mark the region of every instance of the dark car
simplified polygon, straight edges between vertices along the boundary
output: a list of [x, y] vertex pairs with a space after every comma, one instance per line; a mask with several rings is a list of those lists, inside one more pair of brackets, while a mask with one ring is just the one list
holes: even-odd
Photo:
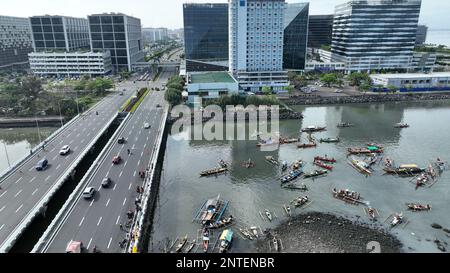
[[37, 171], [41, 171], [47, 168], [48, 166], [48, 160], [44, 158], [45, 159], [40, 160], [37, 164], [35, 168]]
[[126, 141], [127, 140], [123, 137], [122, 137], [118, 139], [118, 144], [124, 144]]
[[159, 108], [162, 106], [159, 104], [157, 104], [156, 107]]
[[111, 179], [108, 177], [107, 177], [103, 179], [101, 185], [104, 189], [105, 188], [109, 187], [109, 186], [111, 183]]

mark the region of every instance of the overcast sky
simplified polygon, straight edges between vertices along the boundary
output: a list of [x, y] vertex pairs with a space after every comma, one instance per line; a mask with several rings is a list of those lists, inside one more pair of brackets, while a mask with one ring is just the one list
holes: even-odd
[[[0, 10], [0, 15], [4, 15], [24, 17], [47, 14], [54, 15], [64, 15], [76, 17], [85, 17], [89, 14], [108, 12], [120, 12], [140, 18], [144, 27], [155, 27], [180, 28], [183, 26], [182, 11], [182, 4], [187, 2], [202, 3], [226, 3], [228, 0], [193, 0], [189, 1], [183, 0], [0, 0], [1, 5]], [[450, 29], [450, 0], [422, 0], [422, 7], [420, 19], [420, 23], [426, 24], [433, 29]], [[347, 2], [347, 0], [310, 0], [310, 14], [325, 14], [332, 13], [336, 4]], [[301, 2], [309, 2], [300, 0], [286, 0], [290, 3]]]

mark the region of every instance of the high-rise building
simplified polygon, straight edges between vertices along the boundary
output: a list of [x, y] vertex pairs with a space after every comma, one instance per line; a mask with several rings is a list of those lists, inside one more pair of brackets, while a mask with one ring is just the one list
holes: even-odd
[[416, 39], [416, 45], [422, 45], [426, 43], [428, 28], [426, 25], [418, 25]]
[[228, 70], [228, 3], [206, 4], [190, 3], [183, 5], [184, 29], [184, 40], [185, 50], [186, 68], [187, 72], [198, 71], [224, 71]]
[[287, 73], [283, 71], [284, 18], [285, 12], [285, 0], [229, 0], [229, 70], [237, 79], [241, 88], [245, 91], [259, 91], [264, 87], [269, 87], [274, 91], [283, 90], [288, 84], [287, 77]]
[[308, 47], [313, 48], [319, 48], [324, 45], [330, 46], [332, 41], [333, 19], [334, 15], [309, 15], [308, 34]]
[[287, 4], [284, 16], [284, 35], [283, 58], [283, 68], [290, 70], [302, 70], [305, 68], [307, 48], [309, 3], [296, 3], [294, 4]]
[[151, 43], [159, 41], [167, 40], [168, 38], [168, 29], [166, 28], [143, 28], [142, 31], [144, 38], [146, 41]]
[[28, 18], [24, 18], [4, 16], [0, 16], [0, 69], [13, 67], [26, 66], [28, 62], [28, 53], [33, 52], [32, 44], [31, 31]]
[[133, 65], [139, 62], [143, 61], [144, 57], [142, 35], [141, 23], [140, 19], [123, 14], [117, 13], [106, 13], [102, 14], [96, 14], [88, 16], [91, 41], [91, 47], [94, 52], [108, 50], [111, 54], [113, 69], [114, 73], [133, 70]]
[[375, 0], [357, 1], [355, 0], [336, 6], [335, 11], [333, 28], [332, 51], [332, 61], [346, 63], [347, 70], [352, 71], [362, 71], [386, 69], [402, 70], [407, 69], [412, 60], [421, 5], [421, 0]]
[[59, 51], [63, 51], [67, 52], [75, 50], [84, 49], [88, 50], [90, 48], [88, 22], [83, 18], [77, 18], [62, 16], [55, 16], [45, 15], [43, 16], [34, 16], [29, 18], [33, 36], [32, 34], [33, 42], [33, 47], [35, 52], [50, 51], [50, 52]]

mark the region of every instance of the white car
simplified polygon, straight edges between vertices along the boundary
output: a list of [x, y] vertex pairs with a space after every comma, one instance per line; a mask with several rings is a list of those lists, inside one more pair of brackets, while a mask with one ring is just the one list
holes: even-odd
[[60, 155], [68, 155], [66, 154], [70, 153], [70, 149], [69, 145], [64, 145], [66, 146], [63, 146], [59, 152]]
[[149, 123], [145, 123], [144, 125], [144, 129], [149, 129], [151, 127]]
[[95, 189], [93, 187], [89, 187], [85, 189], [82, 195], [84, 199], [90, 199], [94, 196], [95, 192]]
[[340, 89], [337, 89], [333, 92], [337, 93], [341, 93], [344, 91]]

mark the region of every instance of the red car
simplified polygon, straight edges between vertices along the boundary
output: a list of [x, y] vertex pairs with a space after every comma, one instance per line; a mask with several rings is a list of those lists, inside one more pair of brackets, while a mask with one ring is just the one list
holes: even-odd
[[115, 156], [112, 161], [113, 164], [119, 164], [121, 161], [121, 157], [119, 156]]

